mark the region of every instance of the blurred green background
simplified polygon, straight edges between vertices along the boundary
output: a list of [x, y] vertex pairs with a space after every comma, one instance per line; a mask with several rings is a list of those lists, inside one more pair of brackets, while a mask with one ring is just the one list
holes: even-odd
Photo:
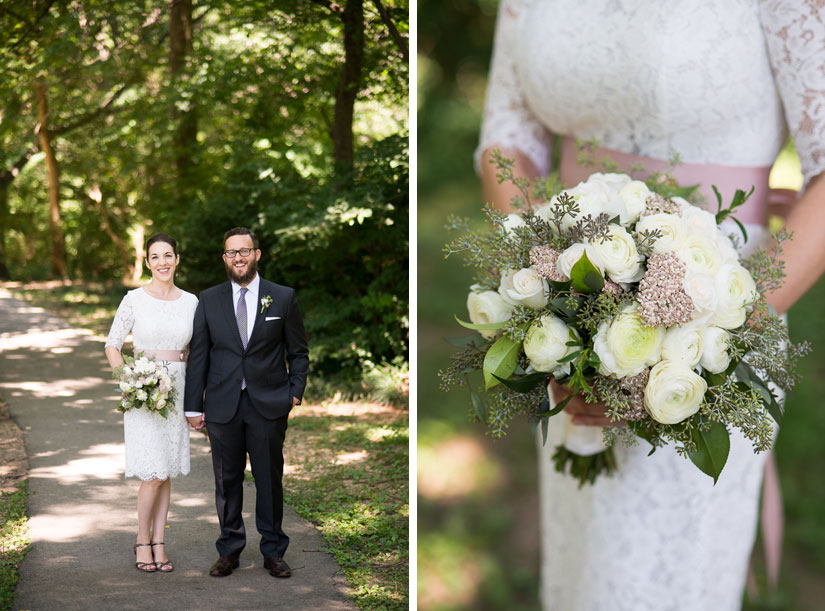
[[[452, 316], [464, 314], [470, 275], [457, 258], [444, 259], [443, 246], [449, 239], [443, 227], [450, 212], [481, 221], [481, 191], [471, 160], [477, 142], [498, 1], [494, 0], [421, 0], [418, 4], [418, 316], [418, 600], [420, 609], [538, 609], [539, 550], [536, 458], [527, 422], [518, 423], [503, 440], [491, 440], [480, 425], [469, 422], [469, 397], [457, 390], [446, 393], [439, 390], [438, 371], [446, 366], [452, 348], [442, 338], [464, 335]], [[825, 303], [825, 281], [821, 281], [789, 314], [793, 341], [809, 339], [815, 351], [802, 362], [804, 381], [787, 401], [787, 417], [776, 446], [786, 517], [785, 544], [779, 593], [767, 594], [759, 544], [753, 559], [759, 594], [745, 598], [744, 609], [821, 609], [825, 595], [825, 490], [822, 473], [825, 462], [825, 412], [818, 402], [825, 393], [825, 325], [821, 322]], [[792, 149], [787, 150], [772, 177], [773, 186], [792, 186], [800, 180]]]

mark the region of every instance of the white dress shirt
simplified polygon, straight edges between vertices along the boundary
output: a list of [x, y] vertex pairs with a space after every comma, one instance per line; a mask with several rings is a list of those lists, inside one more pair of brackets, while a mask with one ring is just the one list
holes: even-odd
[[[245, 303], [247, 311], [247, 341], [251, 336], [257, 314], [260, 277], [257, 273], [252, 281], [244, 288], [248, 288], [245, 298]], [[233, 302], [233, 313], [237, 313], [237, 308], [240, 297], [241, 286], [233, 281], [231, 282]], [[185, 417], [197, 417], [203, 414], [200, 412], [185, 412]]]

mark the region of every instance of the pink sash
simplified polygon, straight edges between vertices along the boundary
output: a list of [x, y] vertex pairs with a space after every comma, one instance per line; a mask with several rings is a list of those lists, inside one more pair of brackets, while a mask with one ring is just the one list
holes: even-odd
[[188, 348], [180, 350], [156, 350], [135, 348], [134, 353], [141, 353], [148, 357], [153, 357], [157, 360], [172, 362], [186, 362], [188, 357]]
[[[742, 189], [747, 193], [753, 185], [754, 192], [743, 207], [737, 209], [734, 215], [740, 222], [765, 225], [768, 215], [768, 206], [772, 196], [768, 181], [771, 167], [728, 166], [711, 164], [682, 163], [669, 171], [681, 187], [698, 185], [698, 192], [704, 196], [712, 212], [716, 211], [717, 200], [712, 188], [714, 184], [722, 196], [723, 206], [727, 207], [731, 202], [737, 189]], [[664, 170], [669, 166], [666, 161], [600, 147], [590, 152], [597, 163], [603, 160], [610, 160], [618, 166], [617, 171], [630, 174], [634, 178], [643, 179], [650, 173]], [[566, 186], [573, 186], [587, 179], [590, 174], [598, 170], [592, 166], [582, 166], [577, 163], [578, 151], [575, 140], [571, 137], [564, 137], [562, 143], [560, 170], [561, 181]], [[630, 169], [637, 164], [643, 166], [646, 172], [631, 172]]]

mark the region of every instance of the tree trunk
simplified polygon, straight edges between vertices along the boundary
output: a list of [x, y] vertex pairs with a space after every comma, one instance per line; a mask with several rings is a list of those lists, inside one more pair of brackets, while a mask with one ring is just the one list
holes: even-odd
[[57, 161], [52, 146], [51, 136], [49, 131], [48, 112], [45, 83], [38, 81], [35, 86], [37, 101], [39, 126], [38, 135], [41, 150], [45, 156], [47, 166], [49, 194], [50, 215], [51, 259], [51, 275], [63, 279], [68, 278], [66, 259], [65, 239], [59, 205], [59, 173]]
[[[190, 99], [188, 109], [183, 111], [173, 106], [172, 111], [172, 120], [178, 123], [175, 138], [175, 165], [178, 173], [179, 185], [178, 193], [185, 199], [192, 183], [191, 176], [193, 153], [196, 145], [197, 127], [197, 116], [194, 101]], [[170, 0], [170, 19], [169, 23], [170, 45], [170, 71], [173, 80], [179, 76], [186, 62], [187, 55], [191, 55], [193, 48], [192, 0]]]
[[344, 28], [344, 41], [345, 59], [340, 81], [335, 93], [334, 119], [332, 132], [334, 161], [337, 175], [342, 178], [350, 175], [353, 169], [353, 117], [355, 101], [360, 90], [364, 50], [364, 19], [363, 0], [347, 0], [342, 16]]
[[5, 242], [7, 227], [7, 221], [9, 216], [8, 197], [8, 193], [10, 181], [0, 180], [0, 280], [11, 280], [10, 273], [6, 264], [6, 259]]

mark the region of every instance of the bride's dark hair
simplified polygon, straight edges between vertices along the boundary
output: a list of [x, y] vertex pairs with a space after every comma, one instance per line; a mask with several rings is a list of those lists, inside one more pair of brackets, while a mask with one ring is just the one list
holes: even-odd
[[160, 242], [169, 244], [172, 248], [175, 255], [177, 255], [177, 244], [176, 240], [167, 234], [163, 233], [156, 233], [148, 239], [146, 243], [144, 252], [148, 254], [150, 247], [155, 243]]

